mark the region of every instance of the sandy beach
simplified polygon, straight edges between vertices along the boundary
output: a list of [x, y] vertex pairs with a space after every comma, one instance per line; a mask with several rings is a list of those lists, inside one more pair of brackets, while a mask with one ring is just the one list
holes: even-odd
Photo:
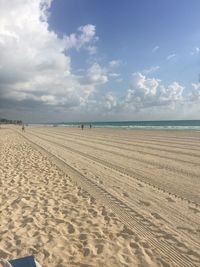
[[123, 130], [113, 129], [86, 129], [54, 127], [26, 127], [24, 134], [18, 126], [3, 126], [0, 130], [0, 184], [1, 188], [0, 199], [0, 258], [11, 259], [33, 254], [43, 267], [94, 266], [115, 267], [119, 266], [128, 267], [200, 267], [200, 132], [188, 131]]

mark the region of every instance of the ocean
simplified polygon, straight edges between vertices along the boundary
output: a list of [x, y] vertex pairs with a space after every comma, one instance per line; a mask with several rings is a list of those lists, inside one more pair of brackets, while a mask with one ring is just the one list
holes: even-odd
[[93, 122], [95, 121], [87, 122], [67, 122], [55, 123], [47, 124], [56, 127], [79, 127], [83, 123], [85, 127], [89, 127], [91, 123], [91, 125], [95, 128], [114, 128], [135, 129], [156, 129], [161, 130], [159, 129], [172, 130], [193, 130], [200, 131], [200, 120], [165, 120], [161, 121], [121, 121]]

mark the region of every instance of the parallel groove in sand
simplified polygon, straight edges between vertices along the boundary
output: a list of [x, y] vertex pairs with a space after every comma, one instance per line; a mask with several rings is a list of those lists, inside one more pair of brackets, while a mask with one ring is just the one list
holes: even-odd
[[146, 177], [142, 174], [132, 170], [126, 170], [125, 168], [118, 166], [115, 165], [110, 162], [107, 162], [107, 161], [88, 154], [77, 150], [70, 147], [62, 144], [62, 145], [54, 141], [51, 141], [42, 137], [31, 133], [31, 135], [32, 135], [44, 140], [44, 141], [53, 143], [54, 144], [63, 148], [64, 147], [73, 152], [95, 161], [96, 161], [109, 168], [116, 170], [121, 173], [129, 176], [150, 186], [170, 195], [176, 196], [175, 197], [193, 204], [197, 206], [200, 206], [200, 204], [193, 200], [189, 199], [186, 197], [182, 195], [180, 195], [176, 192], [172, 192], [167, 190], [166, 188], [162, 188], [159, 183], [159, 186], [151, 182], [147, 182], [147, 181]]
[[[178, 143], [176, 142], [167, 142], [163, 143], [164, 140], [165, 142], [165, 139], [159, 140], [155, 139], [157, 138], [152, 138], [147, 140], [141, 139], [143, 138], [135, 137], [135, 135], [132, 141], [131, 139], [131, 142], [138, 141], [142, 142], [141, 143], [153, 145], [161, 145], [158, 143], [161, 143], [162, 147], [167, 147], [167, 148], [171, 147], [171, 148], [187, 150], [198, 151], [199, 153], [199, 149], [195, 147], [199, 147], [200, 147], [199, 142], [192, 144], [195, 148], [191, 148], [191, 143], [191, 141], [189, 145], [187, 145], [184, 143], [179, 144], [182, 146], [178, 146]], [[126, 137], [120, 138], [122, 137], [112, 135], [112, 139], [116, 141], [117, 140], [123, 141], [124, 145], [125, 143], [130, 145], [130, 139], [126, 139]], [[82, 137], [82, 135], [81, 134], [77, 134], [77, 132], [72, 132], [72, 134], [78, 136], [78, 137]], [[99, 137], [95, 136], [96, 139], [101, 139], [103, 138]], [[87, 135], [91, 137], [93, 136], [91, 135]], [[152, 142], [150, 141], [148, 140], [152, 140]], [[64, 131], [59, 131], [62, 132]], [[197, 140], [199, 141], [198, 138]], [[109, 135], [108, 136], [109, 138]], [[125, 141], [127, 142], [124, 142]], [[135, 143], [134, 144], [135, 146]], [[156, 144], [157, 143], [159, 144]], [[145, 146], [146, 148], [146, 145]]]
[[[63, 149], [63, 145], [61, 146], [59, 146], [64, 154], [62, 154], [62, 157], [69, 159], [68, 157], [72, 158], [71, 157], [71, 155], [73, 155], [75, 159], [77, 154], [76, 152], [69, 151], [69, 149]], [[125, 182], [128, 189], [129, 188], [131, 187], [133, 188], [135, 187], [135, 183], [134, 185], [136, 179], [131, 179], [131, 177], [125, 174], [122, 174], [126, 176], [126, 178], [123, 183], [123, 187]], [[83, 156], [84, 157], [80, 157], [85, 161], [86, 160], [86, 162], [81, 164], [86, 164], [90, 162], [86, 159], [90, 160], [91, 160], [92, 165], [91, 166], [93, 169], [93, 164], [99, 164], [95, 167], [99, 166], [103, 166], [102, 165], [102, 164], [97, 161], [92, 160]], [[121, 182], [123, 181], [116, 176], [115, 175], [114, 181], [110, 176], [109, 179], [109, 185], [108, 183], [109, 188], [112, 187], [112, 183], [110, 179], [112, 179], [113, 183], [113, 186], [118, 180], [118, 182], [121, 181]], [[112, 168], [109, 168], [107, 166], [103, 165], [104, 167], [104, 168], [101, 169], [105, 171], [105, 169], [109, 170], [110, 169], [111, 171], [111, 173], [119, 173], [121, 177], [122, 172], [120, 172]], [[138, 209], [138, 207], [134, 205], [130, 201], [125, 203], [128, 203], [129, 207], [132, 207], [132, 205], [134, 209]], [[163, 195], [168, 195], [165, 192], [161, 191]], [[172, 221], [176, 222], [176, 217], [172, 219]], [[185, 217], [182, 217], [182, 222], [184, 221]], [[70, 165], [71, 165], [75, 166], [74, 165], [71, 161]], [[47, 146], [47, 150], [50, 149], [48, 145]], [[115, 194], [115, 191], [112, 191], [112, 194]], [[183, 233], [182, 231], [182, 235], [185, 235], [184, 231]], [[198, 244], [200, 243], [195, 243], [197, 246], [198, 248]], [[158, 192], [160, 191], [155, 188], [153, 189], [157, 190]], [[60, 153], [60, 149], [59, 152], [59, 156], [61, 156]], [[118, 198], [121, 196], [117, 195]], [[139, 210], [140, 211], [141, 211], [140, 207]], [[121, 185], [119, 186], [122, 186], [122, 182]], [[146, 185], [145, 183], [142, 184]], [[183, 203], [185, 202], [180, 201]], [[45, 143], [43, 142], [42, 142], [43, 144]], [[84, 172], [83, 172], [84, 174], [86, 173]], [[174, 197], [175, 199], [177, 198], [175, 197]], [[197, 222], [196, 225], [198, 225]], [[172, 231], [174, 230], [172, 229], [171, 229]], [[75, 160], [76, 163], [76, 158]], [[124, 202], [124, 197], [123, 200]], [[197, 221], [192, 221], [195, 222]], [[55, 151], [54, 153], [56, 153]], [[73, 154], [69, 154], [71, 153]], [[65, 153], [65, 157], [64, 155]], [[151, 188], [150, 186], [149, 188]], [[172, 197], [171, 195], [170, 197]], [[141, 181], [140, 182], [141, 184]], [[147, 187], [148, 189], [148, 186]], [[180, 224], [180, 221], [179, 222]]]
[[[199, 166], [199, 163], [194, 162], [187, 160], [182, 159], [175, 157], [163, 156], [159, 154], [145, 151], [136, 149], [131, 149], [123, 146], [123, 150], [128, 151], [135, 153], [135, 152], [143, 155], [147, 155], [156, 157], [166, 159], [172, 160], [176, 159], [176, 161], [183, 163], [188, 163], [195, 166]], [[66, 134], [59, 133], [54, 131], [46, 131], [45, 129], [45, 132], [49, 133], [53, 133], [55, 137], [55, 135], [60, 137], [61, 136], [66, 138], [61, 138], [64, 140], [70, 140], [74, 141], [75, 140], [77, 144], [78, 142], [81, 144], [82, 144], [80, 141], [84, 142], [83, 141], [83, 140], [88, 141], [88, 138], [81, 136], [81, 140], [77, 141], [77, 139], [71, 138], [68, 136], [70, 135], [74, 137], [74, 135], [68, 133], [66, 137], [66, 135]], [[109, 141], [109, 143], [108, 143], [104, 141], [105, 142], [97, 141], [95, 140], [98, 138], [94, 139], [93, 138], [93, 143], [103, 145], [105, 145], [112, 148], [113, 147], [119, 149], [120, 149], [120, 147], [116, 145], [113, 145], [116, 143], [123, 144], [120, 142], [115, 142]], [[112, 146], [110, 143], [114, 143], [113, 144]], [[35, 132], [38, 133], [38, 131]], [[125, 155], [123, 154], [122, 154], [123, 156]], [[40, 131], [39, 133], [41, 133]]]
[[[130, 156], [114, 151], [115, 155], [121, 156], [125, 158], [133, 160], [140, 163], [146, 163], [155, 167], [166, 169], [174, 172], [181, 173], [184, 175], [189, 176], [187, 175], [192, 176], [198, 178], [199, 178], [200, 174], [198, 174], [194, 172], [189, 172], [180, 168], [181, 167], [175, 166], [171, 166], [161, 163], [160, 164], [154, 161], [153, 161], [146, 159], [139, 158], [139, 160], [137, 156]], [[112, 153], [112, 151], [102, 148], [98, 147], [98, 149], [107, 153]], [[40, 135], [43, 135], [55, 138], [54, 136], [44, 133], [40, 133]], [[87, 147], [89, 147], [93, 149], [96, 149], [96, 147], [92, 145], [88, 144], [87, 143]], [[76, 140], [76, 144], [78, 144], [84, 146], [84, 144]], [[60, 138], [59, 139], [65, 140], [67, 139]], [[162, 157], [166, 159], [168, 158], [166, 157]], [[171, 158], [170, 158], [170, 160], [175, 160]], [[117, 146], [113, 146], [111, 147], [115, 147]], [[194, 164], [198, 166], [200, 165]], [[72, 138], [71, 140], [73, 140]], [[158, 157], [160, 157], [159, 155]], [[107, 144], [106, 145], [107, 147]]]
[[[123, 202], [108, 192], [103, 188], [82, 174], [74, 168], [66, 163], [63, 159], [56, 156], [51, 153], [41, 146], [35, 143], [28, 138], [24, 136], [25, 139], [30, 142], [31, 145], [45, 155], [55, 164], [70, 175], [78, 184], [80, 184], [88, 191], [106, 205], [108, 205], [111, 209], [115, 211], [123, 223], [132, 229], [136, 230], [145, 240], [148, 240], [148, 243], [158, 251], [166, 258], [175, 262], [178, 266], [183, 267], [192, 267], [197, 266], [196, 264], [191, 262], [191, 261], [188, 257], [187, 252], [186, 254], [182, 251], [178, 250], [178, 247], [175, 247], [169, 243], [171, 239], [166, 232], [165, 235], [166, 239], [158, 241], [157, 236], [149, 231], [149, 227], [153, 224], [147, 220], [145, 220], [146, 225], [140, 223], [141, 215], [136, 212], [129, 207]], [[169, 238], [169, 242], [167, 242], [167, 237]], [[191, 250], [189, 254], [193, 255]], [[179, 241], [176, 243], [180, 245]], [[173, 242], [175, 239], [173, 237]]]
[[[112, 135], [112, 138], [114, 141], [115, 142], [111, 141], [108, 142], [115, 143], [122, 145], [122, 144], [130, 146], [145, 148], [146, 150], [146, 148], [160, 152], [160, 144], [156, 144], [157, 141], [156, 139], [156, 142], [151, 142], [145, 141], [142, 139], [138, 139], [144, 141], [143, 142], [135, 143], [136, 140], [137, 142], [137, 138], [135, 138], [130, 142], [127, 138], [127, 142], [124, 142], [125, 138], [122, 139], [118, 137], [117, 137], [116, 141]], [[196, 154], [187, 152], [182, 151], [184, 150], [193, 150], [189, 148], [191, 147], [190, 146], [185, 148], [183, 147], [171, 146], [172, 149], [170, 151], [170, 147], [163, 144], [162, 143], [162, 151], [176, 154], [181, 155], [183, 155], [200, 158], [200, 153]], [[95, 139], [92, 137], [94, 136], [90, 136], [90, 140], [96, 140], [101, 140], [105, 142], [105, 139], [95, 136]], [[80, 138], [84, 138], [85, 137], [81, 135], [76, 133], [70, 134], [72, 133], [67, 133], [67, 135], [69, 135], [76, 136]], [[150, 146], [146, 145], [147, 142], [150, 143]], [[199, 149], [196, 149], [194, 150], [199, 152]], [[163, 147], [164, 146], [165, 146], [169, 149], [163, 148]], [[121, 140], [120, 142], [118, 141], [117, 140]], [[143, 144], [144, 142], [144, 146]], [[46, 129], [45, 130], [46, 132]]]
[[[81, 157], [84, 162], [82, 162], [83, 166], [85, 165], [86, 168], [87, 164], [89, 163], [90, 164], [90, 168], [88, 169], [99, 168], [100, 166], [104, 166], [105, 167], [101, 169], [104, 171], [110, 169], [111, 173], [118, 173], [120, 176], [115, 175], [114, 177], [109, 176], [108, 189], [106, 185], [106, 184], [103, 183], [106, 188], [110, 191], [110, 188], [114, 187], [113, 185], [117, 184], [119, 181], [120, 185], [120, 186], [124, 186], [125, 183], [127, 187], [127, 189], [133, 188], [131, 189], [134, 189], [136, 180], [131, 178], [130, 176], [123, 174], [123, 176], [126, 176], [126, 179], [122, 181], [122, 180], [118, 178], [122, 176], [122, 174], [122, 173], [115, 170], [111, 168], [106, 167], [97, 161], [91, 160], [85, 157]], [[78, 153], [70, 151], [66, 149], [64, 150], [62, 145], [62, 151], [59, 150], [59, 153], [58, 155], [65, 159], [68, 159], [68, 164], [69, 164], [74, 167], [77, 168], [76, 164], [73, 164], [73, 161], [76, 162], [76, 158], [77, 154]], [[119, 196], [121, 195], [117, 194], [117, 198], [122, 198], [123, 202], [124, 201], [126, 200], [126, 204], [133, 208], [135, 211], [135, 209], [141, 213], [141, 205], [139, 208], [130, 201], [130, 198], [128, 202], [127, 200], [129, 199]], [[190, 216], [191, 222], [195, 223], [198, 228], [200, 225], [200, 224], [199, 224], [192, 220], [191, 215]], [[199, 246], [199, 242], [194, 241], [193, 245], [194, 245], [194, 243], [197, 248]], [[179, 221], [178, 225], [179, 224], [184, 221], [185, 221], [185, 216], [181, 216], [183, 221]], [[163, 196], [170, 196], [161, 190], [160, 194], [162, 192]], [[171, 222], [175, 222], [176, 220], [176, 216], [173, 218], [171, 218]], [[103, 176], [107, 174], [106, 173], [100, 178], [103, 179], [107, 184], [105, 177]], [[85, 171], [79, 170], [79, 171], [83, 173], [84, 176], [86, 169], [84, 169], [83, 170]], [[46, 146], [45, 144], [46, 150], [50, 149], [48, 145]], [[111, 190], [112, 191], [111, 193], [115, 195], [116, 195], [116, 192]], [[185, 237], [185, 232], [181, 232], [181, 236], [184, 235]], [[53, 154], [57, 155], [57, 152], [53, 152]], [[171, 228], [171, 231], [174, 232], [173, 230], [175, 229]], [[148, 186], [146, 187], [150, 189], [151, 187]], [[158, 191], [159, 192], [155, 187], [154, 190]], [[63, 152], [61, 156], [60, 152]], [[69, 162], [69, 156], [70, 158], [70, 163]], [[142, 184], [146, 186], [143, 182]], [[148, 206], [145, 208], [148, 209]], [[173, 234], [176, 235], [176, 232]], [[95, 162], [95, 166], [93, 165]], [[171, 195], [170, 198], [173, 197]], [[185, 203], [181, 201], [181, 202], [185, 204]], [[61, 148], [60, 145], [59, 148]], [[75, 159], [71, 161], [72, 160], [71, 159]], [[91, 179], [93, 179], [92, 176]], [[173, 198], [176, 199], [176, 197]], [[160, 214], [159, 211], [158, 214]], [[150, 212], [152, 215], [151, 211]], [[186, 239], [188, 238], [187, 236]]]

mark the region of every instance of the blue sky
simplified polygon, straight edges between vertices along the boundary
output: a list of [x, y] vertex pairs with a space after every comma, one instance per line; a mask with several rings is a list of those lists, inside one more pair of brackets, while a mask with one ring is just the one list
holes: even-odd
[[[0, 69], [0, 117], [8, 115], [29, 121], [98, 120], [132, 120], [175, 119], [199, 119], [200, 89], [199, 75], [200, 71], [200, 0], [194, 0], [125, 0], [36, 0], [18, 1], [11, 0], [8, 4], [0, 0], [0, 25], [0, 56], [1, 60]], [[13, 74], [11, 80], [9, 69]]]
[[[123, 1], [125, 0], [103, 0], [99, 1], [83, 0], [73, 0], [69, 1], [61, 0], [53, 1], [50, 11], [51, 15], [49, 19], [50, 29], [52, 29], [60, 35], [73, 33], [81, 25], [92, 24], [96, 26], [97, 35], [99, 36], [98, 46], [100, 61], [107, 60], [111, 60], [117, 58], [123, 61], [123, 74], [129, 74], [135, 71], [141, 71], [152, 66], [160, 66], [159, 77], [167, 83], [177, 80], [187, 85], [192, 82], [197, 81], [200, 68], [200, 62], [199, 57], [191, 56], [195, 49], [200, 43], [200, 34], [199, 30], [200, 20], [200, 1], [174, 0], [163, 1], [161, 0], [139, 0], [135, 1], [131, 0]], [[77, 68], [80, 64], [85, 67], [86, 62], [79, 60], [80, 54], [79, 52], [71, 63]], [[169, 61], [165, 60], [168, 56], [173, 54], [177, 55]], [[153, 53], [152, 50], [156, 47], [160, 48]]]

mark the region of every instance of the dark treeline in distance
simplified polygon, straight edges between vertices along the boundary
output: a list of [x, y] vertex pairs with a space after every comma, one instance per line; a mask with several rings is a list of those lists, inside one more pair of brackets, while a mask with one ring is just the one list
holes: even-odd
[[3, 124], [16, 124], [21, 125], [22, 123], [22, 121], [20, 120], [9, 120], [4, 118], [0, 118], [0, 123]]

